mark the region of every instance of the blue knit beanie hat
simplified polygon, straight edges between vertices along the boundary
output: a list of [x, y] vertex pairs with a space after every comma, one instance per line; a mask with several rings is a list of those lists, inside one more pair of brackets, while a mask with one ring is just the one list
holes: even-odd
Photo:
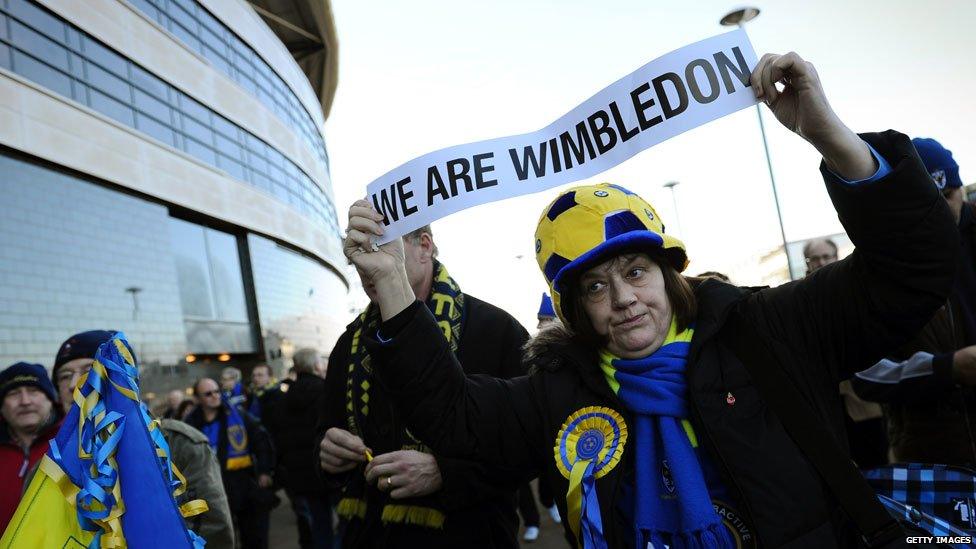
[[945, 148], [936, 140], [929, 138], [916, 138], [912, 141], [923, 163], [940, 190], [963, 187], [959, 174], [959, 166], [953, 158], [951, 151]]
[[31, 386], [36, 387], [43, 391], [53, 403], [58, 401], [55, 389], [43, 365], [23, 362], [18, 362], [0, 372], [0, 399], [6, 396], [8, 392], [22, 386]]

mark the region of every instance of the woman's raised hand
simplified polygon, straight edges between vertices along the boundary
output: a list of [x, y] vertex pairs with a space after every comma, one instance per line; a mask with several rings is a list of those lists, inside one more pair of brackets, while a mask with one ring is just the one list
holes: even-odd
[[[870, 177], [877, 169], [877, 165], [867, 145], [841, 121], [829, 104], [814, 66], [793, 51], [784, 55], [766, 54], [760, 59], [752, 73], [750, 81], [757, 98], [762, 99], [782, 124], [808, 141], [822, 154], [829, 168], [842, 177], [849, 180], [858, 180]], [[783, 86], [782, 92], [777, 89], [777, 83]]]

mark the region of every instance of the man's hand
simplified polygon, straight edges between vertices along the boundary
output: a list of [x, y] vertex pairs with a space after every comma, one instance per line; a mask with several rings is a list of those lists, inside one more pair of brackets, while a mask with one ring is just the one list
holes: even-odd
[[953, 356], [952, 375], [953, 380], [957, 383], [964, 386], [976, 386], [976, 346], [969, 346], [955, 352]]
[[333, 427], [328, 430], [320, 443], [320, 466], [329, 473], [336, 474], [354, 469], [358, 464], [366, 461], [365, 453], [368, 450], [360, 438], [345, 430]]
[[400, 450], [376, 456], [366, 467], [366, 479], [368, 483], [375, 483], [378, 489], [385, 492], [389, 491], [392, 498], [396, 499], [423, 496], [439, 491], [442, 486], [442, 478], [436, 460], [433, 455], [411, 450]]
[[358, 200], [350, 207], [346, 237], [343, 241], [343, 251], [350, 263], [354, 265], [361, 278], [364, 288], [374, 288], [369, 298], [379, 306], [382, 320], [388, 320], [411, 305], [416, 299], [405, 270], [405, 254], [402, 239], [396, 238], [385, 244], [378, 246], [373, 243], [373, 238], [383, 236], [386, 230], [382, 227], [383, 215], [379, 213], [365, 200]]
[[[812, 144], [822, 155], [828, 166], [834, 173], [847, 180], [859, 180], [871, 177], [877, 171], [877, 164], [867, 145], [841, 121], [829, 104], [814, 66], [792, 51], [784, 55], [766, 54], [759, 61], [749, 80], [758, 99], [764, 100], [776, 117], [785, 127], [799, 135]], [[778, 84], [783, 86], [782, 92], [776, 88]]]
[[381, 278], [394, 275], [404, 266], [404, 251], [401, 239], [397, 238], [381, 246], [376, 246], [372, 240], [385, 234], [385, 230], [382, 224], [384, 217], [374, 209], [370, 203], [365, 200], [358, 200], [350, 206], [348, 217], [347, 234], [343, 242], [343, 251], [350, 263], [354, 265], [368, 282], [375, 282]]
[[273, 483], [271, 475], [265, 474], [259, 474], [257, 480], [259, 486], [266, 489], [271, 487]]

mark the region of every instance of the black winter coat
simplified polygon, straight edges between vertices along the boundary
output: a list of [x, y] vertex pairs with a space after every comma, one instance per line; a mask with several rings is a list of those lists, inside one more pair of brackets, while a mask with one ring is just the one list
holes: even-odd
[[324, 390], [325, 381], [316, 375], [309, 373], [300, 373], [295, 381], [291, 382], [285, 392], [274, 390], [277, 396], [267, 404], [262, 400], [262, 419], [274, 442], [277, 456], [276, 483], [291, 493], [315, 493], [324, 491], [324, 486], [318, 473], [316, 463], [312, 456], [317, 455], [317, 444], [316, 429], [317, 417], [315, 405]]
[[[839, 445], [846, 446], [837, 383], [907, 341], [946, 299], [952, 283], [957, 239], [950, 213], [906, 136], [891, 131], [861, 136], [888, 160], [894, 171], [881, 180], [856, 186], [845, 185], [821, 166], [828, 192], [857, 250], [849, 258], [821, 269], [803, 280], [770, 289], [747, 290], [709, 280], [697, 285], [698, 314], [687, 367], [690, 419], [703, 449], [720, 471], [733, 497], [733, 515], [722, 514], [744, 546], [806, 548], [857, 547], [857, 536], [815, 470], [793, 442], [754, 386], [746, 368], [727, 346], [728, 328], [733, 322], [750, 322], [822, 422], [834, 431]], [[395, 387], [396, 408], [414, 434], [443, 455], [473, 459], [521, 473], [523, 480], [542, 472], [556, 493], [566, 494], [568, 482], [556, 466], [553, 449], [561, 426], [572, 413], [587, 406], [609, 406], [631, 424], [631, 416], [610, 389], [598, 365], [595, 352], [569, 340], [549, 345], [530, 356], [538, 368], [532, 375], [508, 381], [465, 377], [446, 351], [430, 314], [416, 303], [380, 327], [387, 343], [368, 340], [376, 374], [387, 387]], [[595, 482], [608, 546], [625, 547], [633, 544], [632, 530], [618, 507], [621, 486], [633, 473], [633, 444], [627, 443], [620, 464]], [[560, 512], [567, 518], [566, 500], [559, 500]]]
[[[443, 484], [441, 490], [434, 495], [446, 518], [443, 530], [396, 524], [384, 526], [380, 519], [381, 508], [388, 503], [413, 504], [411, 499], [393, 500], [374, 486], [366, 486], [367, 513], [364, 520], [353, 519], [348, 523], [343, 539], [344, 547], [406, 548], [517, 547], [516, 537], [518, 524], [515, 508], [517, 481], [476, 461], [452, 458], [435, 453]], [[521, 349], [529, 337], [526, 331], [508, 312], [465, 293], [465, 321], [458, 348], [458, 358], [463, 367], [462, 375], [482, 374], [496, 378], [510, 378], [523, 375], [525, 370], [520, 361]], [[347, 328], [330, 355], [325, 391], [319, 405], [319, 425], [317, 441], [321, 440], [331, 426], [349, 430], [345, 408], [350, 346], [353, 331]], [[370, 412], [362, 435], [366, 445], [377, 455], [401, 449], [406, 442], [398, 439], [404, 423], [396, 413], [388, 396], [392, 388], [379, 382], [370, 389]], [[352, 483], [365, 484], [363, 468], [359, 467], [346, 475], [330, 475], [322, 471], [328, 483], [339, 488]], [[420, 365], [404, 365], [409, 370]]]
[[[953, 379], [953, 356], [955, 351], [976, 344], [976, 336], [966, 319], [976, 311], [976, 291], [971, 274], [964, 274], [976, 266], [976, 204], [967, 202], [963, 206], [958, 230], [961, 243], [959, 251], [957, 277], [949, 300], [911, 341], [887, 360], [852, 378], [852, 385], [857, 395], [866, 400], [883, 403], [891, 448], [896, 462], [935, 463], [976, 467], [976, 388], [957, 385]], [[920, 357], [915, 353], [929, 353], [934, 356]]]

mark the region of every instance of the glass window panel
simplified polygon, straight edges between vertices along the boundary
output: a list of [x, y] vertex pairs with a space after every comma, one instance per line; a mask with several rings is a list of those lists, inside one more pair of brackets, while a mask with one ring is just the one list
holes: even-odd
[[108, 116], [125, 125], [132, 127], [134, 126], [134, 114], [132, 108], [107, 95], [93, 88], [89, 88], [90, 106], [97, 111]]
[[208, 127], [184, 115], [183, 117], [183, 131], [189, 136], [207, 145], [212, 147], [214, 135], [212, 130]]
[[197, 13], [197, 18], [203, 26], [220, 38], [222, 42], [226, 42], [227, 40], [226, 36], [227, 32], [222, 23], [221, 23], [205, 9], [199, 9]]
[[252, 168], [262, 173], [267, 173], [268, 169], [268, 164], [266, 160], [261, 156], [252, 152], [249, 152], [248, 157], [248, 161]]
[[130, 84], [125, 80], [119, 78], [93, 64], [89, 63], [87, 69], [88, 77], [87, 81], [89, 85], [123, 102], [128, 103], [132, 102], [131, 89]]
[[173, 4], [183, 9], [188, 16], [196, 19], [196, 14], [198, 10], [196, 4], [194, 0], [170, 0], [170, 4]]
[[3, 69], [11, 70], [10, 49], [6, 44], [0, 43], [0, 67], [5, 68]]
[[0, 40], [4, 40], [8, 39], [7, 24], [7, 17], [0, 11]]
[[155, 21], [159, 22], [160, 18], [159, 10], [151, 3], [147, 0], [129, 0], [130, 3], [139, 10]]
[[224, 56], [215, 51], [208, 46], [203, 46], [203, 54], [217, 70], [224, 74], [230, 74], [232, 70], [231, 66]]
[[136, 126], [139, 130], [160, 141], [168, 145], [177, 147], [176, 135], [173, 129], [153, 118], [138, 112], [136, 114]]
[[248, 322], [248, 316], [241, 268], [237, 242], [237, 238], [232, 235], [211, 229], [206, 229], [206, 239], [209, 256], [213, 282], [212, 287], [218, 320]]
[[216, 34], [210, 29], [207, 26], [201, 25], [199, 37], [201, 41], [212, 49], [226, 56], [227, 49], [226, 44], [220, 35]]
[[272, 178], [273, 185], [272, 188], [272, 194], [277, 198], [283, 202], [287, 204], [288, 202], [288, 196], [289, 194], [286, 187], [282, 183], [281, 185], [281, 180], [276, 180]]
[[170, 0], [168, 4], [167, 12], [170, 16], [188, 30], [196, 31], [198, 24], [195, 17], [192, 14], [194, 10], [192, 5]]
[[218, 163], [219, 167], [225, 170], [230, 176], [242, 181], [246, 181], [246, 173], [243, 164], [236, 160], [223, 154], [218, 154]]
[[208, 164], [212, 165], [216, 165], [216, 157], [214, 151], [209, 145], [205, 145], [189, 137], [186, 137], [184, 142], [186, 152], [191, 155]]
[[170, 26], [170, 31], [188, 46], [195, 51], [201, 51], [202, 45], [198, 38], [195, 36], [194, 31], [188, 30], [181, 24], [174, 21]]
[[55, 92], [63, 95], [69, 97], [71, 96], [71, 80], [67, 75], [17, 50], [12, 50], [13, 57], [12, 70], [17, 73]]
[[127, 61], [121, 56], [115, 52], [97, 42], [90, 37], [86, 36], [84, 40], [84, 51], [85, 55], [88, 59], [97, 63], [103, 68], [108, 70], [122, 77], [127, 78]]
[[252, 170], [250, 173], [252, 182], [260, 188], [265, 191], [271, 193], [272, 191], [272, 184], [268, 177], [263, 173], [256, 172]]
[[35, 31], [14, 20], [10, 20], [11, 36], [12, 42], [20, 48], [28, 52], [34, 57], [45, 62], [54, 67], [66, 72], [68, 71], [68, 49], [63, 45], [55, 42]]
[[180, 106], [182, 111], [193, 117], [198, 121], [209, 125], [210, 121], [210, 110], [205, 107], [201, 104], [188, 96], [186, 94], [180, 93]]
[[134, 85], [146, 92], [162, 100], [168, 100], [168, 90], [169, 86], [159, 78], [145, 70], [133, 64], [132, 67], [131, 80]]
[[276, 184], [283, 185], [285, 181], [285, 174], [283, 170], [276, 166], [272, 164], [267, 174], [270, 179]]
[[214, 129], [223, 135], [236, 141], [238, 140], [238, 127], [226, 119], [219, 115], [213, 115], [213, 123]]
[[81, 53], [84, 48], [82, 44], [84, 40], [81, 35], [81, 32], [69, 25], [65, 25], [68, 33], [68, 46], [73, 52]]
[[137, 109], [156, 118], [157, 120], [169, 123], [171, 123], [171, 109], [168, 104], [137, 89], [134, 92], [134, 104]]
[[239, 162], [242, 160], [243, 151], [237, 142], [228, 139], [218, 134], [216, 137], [216, 149], [225, 155]]
[[26, 23], [33, 28], [56, 41], [60, 43], [65, 43], [65, 24], [57, 18], [31, 3], [24, 0], [9, 0], [9, 13], [17, 19]]
[[89, 104], [88, 87], [80, 81], [76, 79], [72, 79], [72, 92], [71, 97], [76, 101], [87, 106]]
[[70, 74], [75, 78], [83, 80], [85, 79], [85, 60], [79, 55], [72, 53], [69, 56]]
[[[243, 73], [240, 75], [239, 84], [244, 88], [253, 95], [257, 95], [257, 87], [254, 81], [250, 77]], [[245, 68], [244, 71], [249, 70]]]
[[184, 316], [212, 319], [215, 315], [211, 289], [211, 281], [204, 228], [181, 220], [171, 218], [169, 225], [172, 248], [174, 256], [181, 303]]

